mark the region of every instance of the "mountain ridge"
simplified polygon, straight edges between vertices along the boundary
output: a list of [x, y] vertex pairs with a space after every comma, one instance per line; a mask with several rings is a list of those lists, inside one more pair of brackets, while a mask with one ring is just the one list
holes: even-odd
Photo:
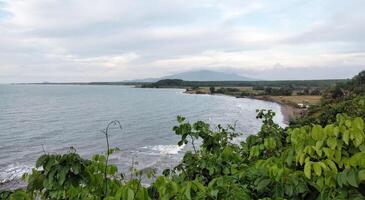
[[187, 81], [249, 81], [258, 80], [248, 77], [247, 77], [232, 73], [222, 72], [210, 70], [193, 70], [195, 71], [190, 71], [182, 72], [175, 74], [165, 76], [158, 78], [148, 78], [144, 79], [130, 80], [132, 82], [154, 82], [165, 79], [181, 79]]

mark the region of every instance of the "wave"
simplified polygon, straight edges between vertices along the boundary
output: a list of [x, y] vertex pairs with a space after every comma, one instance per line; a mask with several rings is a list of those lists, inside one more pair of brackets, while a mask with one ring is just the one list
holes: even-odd
[[179, 153], [183, 149], [185, 145], [180, 146], [176, 145], [158, 145], [154, 146], [146, 146], [141, 148], [152, 150], [151, 151], [150, 153], [154, 154], [157, 153], [160, 155], [175, 155]]
[[32, 167], [24, 165], [16, 164], [12, 164], [2, 169], [0, 169], [0, 183], [5, 183], [13, 180], [20, 179], [24, 173], [28, 173], [31, 172]]

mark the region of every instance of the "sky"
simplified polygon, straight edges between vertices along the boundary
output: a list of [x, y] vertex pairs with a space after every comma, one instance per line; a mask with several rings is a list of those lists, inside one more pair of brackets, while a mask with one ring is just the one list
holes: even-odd
[[253, 78], [273, 80], [288, 79], [300, 79], [349, 78], [365, 68], [365, 0], [359, 0], [232, 0], [92, 0], [0, 0], [0, 83], [19, 82], [41, 82], [45, 81], [56, 82], [115, 81], [159, 77], [185, 71], [205, 69], [235, 73]]

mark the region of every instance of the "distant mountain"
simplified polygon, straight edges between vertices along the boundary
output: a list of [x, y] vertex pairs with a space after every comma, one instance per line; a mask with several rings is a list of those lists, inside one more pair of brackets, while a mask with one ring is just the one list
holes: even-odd
[[207, 70], [200, 70], [196, 71], [189, 71], [167, 76], [164, 76], [160, 78], [149, 78], [143, 79], [127, 80], [123, 82], [156, 82], [160, 80], [167, 79], [181, 79], [187, 81], [249, 81], [258, 80], [256, 79], [250, 78], [231, 73], [222, 72]]
[[127, 80], [123, 82], [134, 82], [145, 83], [156, 82], [162, 79], [160, 78], [144, 78], [146, 79], [141, 79]]
[[161, 77], [161, 79], [181, 79], [187, 81], [250, 81], [254, 80], [254, 79], [246, 77], [231, 73], [222, 72], [206, 70], [200, 70], [198, 71], [192, 71], [184, 72], [172, 75]]

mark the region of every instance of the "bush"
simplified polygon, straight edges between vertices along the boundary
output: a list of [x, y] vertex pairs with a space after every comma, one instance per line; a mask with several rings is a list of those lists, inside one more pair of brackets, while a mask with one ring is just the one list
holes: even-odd
[[289, 87], [285, 87], [275, 88], [267, 87], [266, 89], [265, 87], [264, 93], [265, 95], [280, 96], [291, 96], [293, 92], [293, 89]]
[[[114, 151], [109, 149], [106, 155], [94, 155], [91, 160], [83, 159], [73, 151], [63, 155], [45, 154], [37, 160], [36, 167], [30, 174], [24, 176], [29, 186], [24, 190], [0, 193], [0, 197], [7, 199], [33, 199], [37, 196], [43, 199], [154, 199], [364, 199], [363, 193], [365, 185], [365, 145], [364, 122], [362, 118], [351, 118], [346, 115], [338, 114], [335, 122], [324, 126], [318, 125], [311, 125], [295, 128], [283, 129], [272, 120], [276, 113], [269, 111], [261, 110], [256, 117], [264, 122], [257, 135], [252, 135], [239, 144], [232, 141], [239, 136], [233, 127], [223, 128], [219, 125], [215, 131], [207, 123], [200, 121], [193, 124], [187, 123], [184, 117], [177, 117], [178, 125], [173, 128], [174, 132], [180, 137], [179, 145], [191, 143], [193, 150], [187, 152], [178, 166], [164, 171], [162, 176], [157, 176], [150, 186], [141, 185], [142, 171], [133, 170], [133, 177], [129, 180], [124, 180], [124, 173], [118, 173], [116, 166], [108, 164], [108, 155]], [[197, 139], [201, 141], [200, 147], [195, 146]], [[147, 177], [154, 176], [153, 170]]]
[[215, 91], [215, 87], [210, 87], [209, 89], [211, 94], [213, 94], [217, 91]]

